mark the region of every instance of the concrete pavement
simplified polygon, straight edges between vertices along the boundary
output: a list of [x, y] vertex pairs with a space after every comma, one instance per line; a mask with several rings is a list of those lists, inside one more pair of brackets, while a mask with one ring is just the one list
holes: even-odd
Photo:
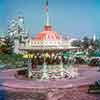
[[27, 90], [32, 90], [36, 89], [34, 90], [38, 89], [36, 90], [52, 89], [57, 88], [55, 89], [59, 88], [57, 89], [63, 88], [61, 89], [76, 87], [82, 86], [86, 85], [93, 84], [95, 81], [100, 79], [100, 72], [97, 72], [96, 68], [86, 69], [81, 69], [83, 68], [79, 69], [79, 72], [82, 72], [78, 74], [80, 75], [80, 76], [74, 79], [70, 79], [54, 80], [35, 80], [37, 81], [29, 80], [20, 80], [15, 77], [16, 70], [15, 69], [13, 70], [7, 70], [0, 72], [0, 80], [2, 80], [2, 82], [0, 82], [1, 85], [5, 87], [5, 89], [13, 89], [24, 90], [29, 89]]

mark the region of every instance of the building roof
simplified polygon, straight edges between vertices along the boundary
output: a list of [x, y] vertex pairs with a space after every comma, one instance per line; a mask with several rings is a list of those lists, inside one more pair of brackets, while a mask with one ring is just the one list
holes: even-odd
[[44, 30], [36, 35], [36, 37], [32, 39], [30, 47], [29, 45], [28, 45], [24, 47], [20, 47], [19, 49], [28, 51], [29, 50], [35, 50], [33, 51], [40, 50], [67, 50], [74, 49], [78, 49], [80, 48], [71, 46], [71, 42], [68, 40], [64, 40], [60, 34], [54, 31], [53, 30], [51, 26], [47, 26], [47, 24], [44, 28]]
[[62, 40], [62, 37], [56, 32], [54, 32], [51, 26], [45, 26], [44, 29], [45, 30], [37, 34], [35, 38], [32, 40], [43, 41], [58, 41]]

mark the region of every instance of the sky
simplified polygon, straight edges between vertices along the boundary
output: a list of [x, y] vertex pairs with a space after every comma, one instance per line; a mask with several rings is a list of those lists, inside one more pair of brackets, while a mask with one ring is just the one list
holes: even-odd
[[[100, 37], [100, 0], [48, 0], [49, 4], [49, 9], [50, 23], [55, 31], [61, 34], [67, 35], [73, 37], [81, 38], [85, 36], [92, 37], [94, 33], [95, 33], [97, 37]], [[0, 32], [7, 32], [8, 22], [15, 18], [19, 15], [24, 16], [25, 22], [25, 26], [26, 30], [32, 34], [32, 36], [34, 36], [38, 33], [42, 31], [46, 21], [45, 11], [44, 9], [46, 0], [0, 0]]]

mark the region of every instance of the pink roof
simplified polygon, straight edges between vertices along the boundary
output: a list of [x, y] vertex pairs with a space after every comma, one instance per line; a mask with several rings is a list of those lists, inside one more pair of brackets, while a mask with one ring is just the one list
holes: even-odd
[[56, 41], [61, 40], [61, 36], [56, 32], [53, 31], [51, 26], [45, 26], [44, 29], [44, 31], [37, 34], [35, 38], [32, 40], [38, 40], [45, 41], [43, 40], [52, 41]]

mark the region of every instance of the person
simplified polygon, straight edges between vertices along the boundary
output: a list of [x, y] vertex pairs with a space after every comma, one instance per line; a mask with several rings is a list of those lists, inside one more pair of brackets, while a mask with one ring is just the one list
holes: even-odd
[[36, 65], [33, 61], [32, 66], [32, 70], [35, 70], [36, 69]]

